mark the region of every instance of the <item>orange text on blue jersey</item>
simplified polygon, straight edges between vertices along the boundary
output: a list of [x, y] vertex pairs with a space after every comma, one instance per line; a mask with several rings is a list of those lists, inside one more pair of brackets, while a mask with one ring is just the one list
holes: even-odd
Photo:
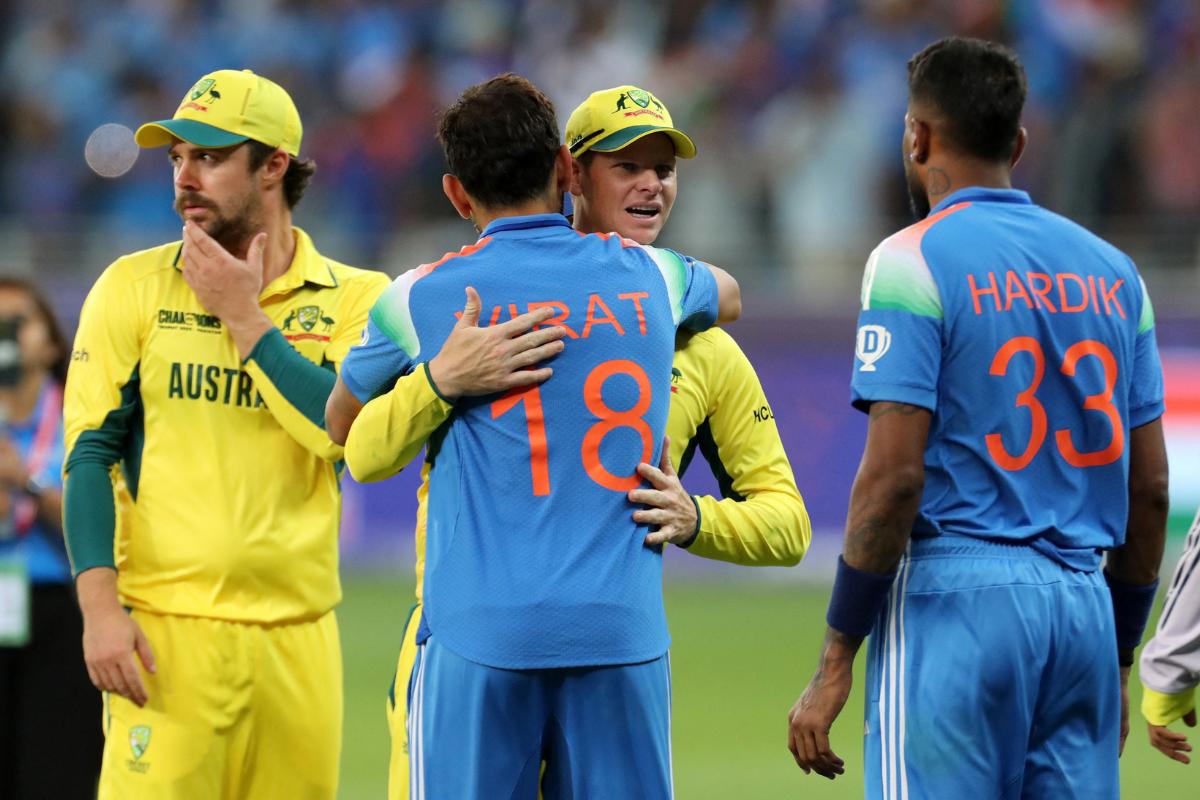
[[1117, 279], [1110, 288], [1104, 276], [1083, 276], [1068, 272], [1049, 274], [1041, 272], [1027, 271], [1023, 273], [1009, 269], [999, 277], [991, 270], [979, 281], [973, 273], [966, 276], [975, 314], [980, 315], [989, 309], [998, 312], [1009, 312], [1019, 303], [1028, 309], [1054, 313], [1090, 313], [1109, 316], [1115, 313], [1125, 320], [1126, 313], [1116, 293], [1124, 283], [1124, 279]]
[[[590, 338], [595, 328], [602, 326], [622, 336], [635, 326], [640, 335], [647, 335], [646, 318], [642, 300], [649, 297], [648, 291], [618, 293], [607, 302], [597, 293], [589, 293], [581, 329], [579, 320], [578, 307], [574, 312], [566, 302], [555, 300], [535, 301], [529, 302], [523, 312], [516, 303], [493, 306], [488, 326], [497, 324], [506, 310], [510, 319], [541, 308], [552, 308], [558, 313], [534, 329], [544, 326], [559, 326], [565, 330], [567, 338]], [[567, 323], [575, 313], [575, 329]], [[461, 317], [462, 311], [457, 311], [454, 316]], [[620, 314], [613, 313], [614, 306]]]

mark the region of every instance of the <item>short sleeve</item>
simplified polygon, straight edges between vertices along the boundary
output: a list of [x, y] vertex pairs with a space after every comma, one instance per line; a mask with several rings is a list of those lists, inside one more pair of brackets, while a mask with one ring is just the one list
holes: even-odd
[[719, 296], [715, 277], [703, 263], [668, 249], [643, 246], [643, 250], [649, 255], [658, 268], [668, 289], [673, 318], [677, 327], [695, 331], [704, 331], [715, 324], [719, 310]]
[[1151, 301], [1143, 280], [1142, 282], [1143, 304], [1135, 341], [1133, 367], [1130, 381], [1129, 422], [1131, 428], [1139, 427], [1155, 420], [1164, 414], [1164, 381], [1155, 332], [1155, 317]]
[[411, 368], [411, 362], [404, 350], [382, 332], [372, 316], [363, 330], [359, 344], [351, 348], [343, 362], [340, 374], [342, 380], [358, 400], [364, 404], [388, 390], [398, 378], [408, 373]]
[[864, 412], [875, 401], [901, 402], [934, 411], [937, 400], [937, 387], [940, 372], [943, 310], [939, 289], [920, 251], [919, 243], [893, 237], [880, 245], [872, 254], [865, 269], [855, 346], [855, 361], [851, 385], [853, 406]]
[[410, 293], [414, 283], [428, 273], [428, 269], [419, 268], [405, 273], [390, 284], [378, 298], [372, 307], [359, 344], [351, 349], [343, 362], [340, 374], [344, 383], [361, 403], [365, 403], [391, 388], [397, 379], [411, 371], [420, 353], [421, 348], [409, 304]]

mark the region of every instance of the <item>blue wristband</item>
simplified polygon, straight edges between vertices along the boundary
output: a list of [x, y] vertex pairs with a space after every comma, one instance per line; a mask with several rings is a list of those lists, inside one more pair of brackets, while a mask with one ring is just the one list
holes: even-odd
[[895, 579], [896, 572], [883, 575], [861, 571], [847, 564], [839, 554], [836, 577], [826, 617], [827, 624], [838, 631], [861, 639], [869, 634], [877, 619]]
[[1114, 616], [1117, 647], [1119, 651], [1130, 651], [1139, 646], [1153, 606], [1158, 586], [1158, 579], [1147, 585], [1137, 585], [1121, 582], [1112, 577], [1108, 570], [1104, 570], [1104, 577], [1110, 591]]

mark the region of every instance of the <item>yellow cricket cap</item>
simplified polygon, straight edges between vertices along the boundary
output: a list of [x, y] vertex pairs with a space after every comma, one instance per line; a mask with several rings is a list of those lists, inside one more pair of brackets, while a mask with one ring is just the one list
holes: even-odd
[[186, 93], [172, 119], [145, 123], [135, 132], [135, 140], [141, 147], [148, 148], [170, 145], [176, 138], [201, 147], [219, 148], [232, 146], [251, 139], [273, 147], [281, 148], [294, 157], [299, 155], [302, 131], [299, 114], [292, 100], [285, 90], [277, 84], [248, 70], [219, 70], [205, 75]]
[[677, 155], [682, 158], [693, 158], [697, 152], [694, 142], [685, 134], [674, 127], [668, 110], [653, 94], [634, 86], [626, 85], [594, 92], [570, 114], [566, 128], [566, 142], [572, 155], [578, 157], [587, 151], [612, 152], [623, 148], [643, 137], [656, 133], [664, 133], [672, 139]]

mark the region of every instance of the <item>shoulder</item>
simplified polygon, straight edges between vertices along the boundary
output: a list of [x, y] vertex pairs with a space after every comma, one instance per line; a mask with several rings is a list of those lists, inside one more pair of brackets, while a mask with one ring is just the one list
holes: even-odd
[[886, 238], [873, 250], [868, 259], [862, 282], [861, 299], [863, 309], [895, 309], [940, 319], [943, 313], [940, 291], [923, 246], [927, 236], [936, 227], [946, 230], [946, 220], [969, 208], [969, 203], [959, 203], [942, 210]]
[[744, 354], [731, 335], [721, 328], [715, 326], [700, 332], [681, 333], [677, 338], [676, 347], [676, 358], [699, 359], [703, 360], [745, 358]]
[[105, 275], [108, 280], [135, 283], [169, 271], [175, 268], [181, 256], [182, 241], [175, 241], [166, 244], [124, 255], [112, 262], [105, 271]]
[[162, 285], [174, 279], [182, 280], [181, 272], [176, 267], [182, 243], [178, 241], [121, 256], [106, 267], [97, 279], [89, 293], [89, 297], [102, 296], [111, 300], [121, 297], [153, 297]]
[[752, 378], [757, 380], [753, 366], [734, 338], [724, 330], [715, 326], [702, 332], [696, 333], [680, 334], [677, 339], [673, 364], [676, 378], [683, 377], [700, 383], [702, 387], [699, 391], [713, 401], [737, 387], [743, 386]]
[[343, 286], [354, 291], [360, 291], [365, 292], [373, 290], [377, 292], [381, 291], [390, 283], [391, 279], [386, 273], [380, 271], [351, 266], [326, 258], [325, 260], [331, 275], [339, 286]]

